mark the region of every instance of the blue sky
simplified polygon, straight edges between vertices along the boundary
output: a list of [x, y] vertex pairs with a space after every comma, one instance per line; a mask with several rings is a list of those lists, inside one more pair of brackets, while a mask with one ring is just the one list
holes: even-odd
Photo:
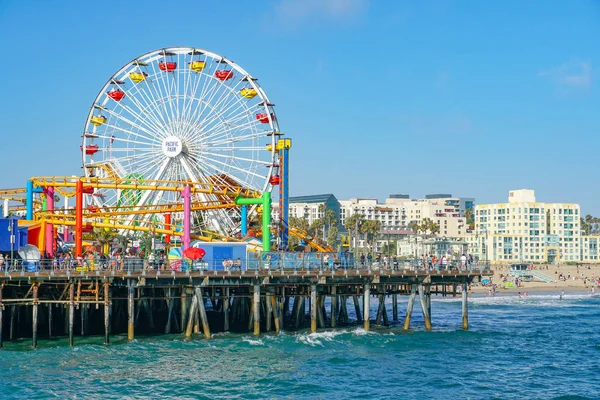
[[600, 2], [592, 0], [562, 1], [456, 1], [294, 0], [208, 2], [200, 1], [44, 1], [0, 0], [0, 40], [4, 53], [0, 73], [4, 94], [0, 100], [0, 124], [1, 152], [0, 187], [22, 187], [29, 176], [81, 174], [80, 139], [89, 107], [106, 80], [121, 66], [147, 51], [169, 46], [196, 46], [230, 57], [259, 79], [275, 106], [281, 130], [293, 139], [291, 195], [331, 192], [341, 199], [352, 197], [385, 197], [391, 193], [409, 193], [416, 198], [430, 192], [475, 197], [478, 203], [506, 201], [509, 189], [535, 188], [538, 200], [549, 202], [579, 202], [583, 212], [600, 216], [598, 150], [600, 143], [600, 100], [597, 71], [600, 61]]

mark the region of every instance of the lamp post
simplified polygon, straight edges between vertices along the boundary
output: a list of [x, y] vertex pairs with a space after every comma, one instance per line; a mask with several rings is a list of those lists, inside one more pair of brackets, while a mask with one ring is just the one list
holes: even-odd
[[14, 247], [15, 239], [13, 223], [14, 225], [14, 218], [13, 220], [12, 218], [8, 220], [8, 230], [10, 234], [10, 243], [11, 250], [10, 262], [12, 266], [13, 261], [14, 251]]

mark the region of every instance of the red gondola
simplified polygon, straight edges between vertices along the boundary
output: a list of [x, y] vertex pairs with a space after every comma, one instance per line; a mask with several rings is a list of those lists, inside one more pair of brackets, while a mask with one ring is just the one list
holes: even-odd
[[173, 72], [177, 67], [177, 63], [173, 62], [160, 62], [159, 65], [159, 69], [166, 72]]
[[93, 232], [93, 226], [89, 224], [82, 226], [82, 232], [85, 233], [89, 233]]
[[[92, 145], [87, 145], [85, 149], [85, 154], [88, 155], [92, 155], [98, 152], [99, 148], [99, 146], [94, 144]], [[83, 149], [80, 145], [80, 148], [83, 152]]]
[[[260, 121], [262, 123], [269, 123], [269, 117], [267, 114], [263, 113], [258, 113], [260, 114], [256, 114], [256, 119]], [[271, 114], [271, 119], [274, 119], [274, 114]]]
[[232, 78], [233, 76], [233, 71], [231, 70], [216, 70], [215, 73], [216, 78], [222, 81], [228, 80]]
[[91, 213], [97, 213], [99, 210], [99, 208], [95, 206], [91, 205], [87, 207], [87, 210]]
[[122, 91], [118, 89], [117, 90], [113, 90], [108, 92], [107, 95], [112, 99], [115, 101], [120, 101], [125, 95], [126, 94]]
[[85, 194], [93, 194], [94, 192], [94, 187], [92, 186], [84, 186], [82, 190], [82, 193]]
[[272, 185], [279, 185], [281, 183], [281, 179], [279, 175], [274, 175], [270, 177], [269, 182]]

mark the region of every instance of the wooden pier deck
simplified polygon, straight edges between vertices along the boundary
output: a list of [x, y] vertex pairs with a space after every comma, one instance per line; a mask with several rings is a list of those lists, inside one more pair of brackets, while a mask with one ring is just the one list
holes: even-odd
[[[260, 333], [264, 331], [278, 332], [283, 329], [298, 329], [308, 325], [313, 333], [320, 328], [335, 328], [349, 323], [348, 307], [354, 307], [357, 322], [370, 330], [370, 324], [388, 325], [390, 319], [384, 300], [390, 295], [392, 299], [392, 321], [399, 321], [397, 295], [409, 296], [403, 327], [409, 329], [415, 300], [420, 303], [426, 330], [431, 330], [431, 294], [462, 296], [462, 328], [468, 330], [468, 285], [492, 274], [487, 270], [375, 270], [363, 269], [310, 270], [188, 271], [96, 271], [86, 272], [64, 271], [14, 272], [0, 273], [0, 349], [4, 341], [30, 337], [35, 349], [39, 337], [50, 338], [68, 335], [70, 345], [74, 344], [76, 331], [81, 335], [104, 335], [104, 343], [109, 344], [111, 335], [127, 333], [129, 340], [133, 340], [136, 334], [180, 333], [189, 339], [198, 333], [209, 339], [214, 332], [228, 331]], [[370, 316], [371, 300], [377, 301], [378, 307], [374, 316]], [[457, 286], [463, 290], [457, 294]]]

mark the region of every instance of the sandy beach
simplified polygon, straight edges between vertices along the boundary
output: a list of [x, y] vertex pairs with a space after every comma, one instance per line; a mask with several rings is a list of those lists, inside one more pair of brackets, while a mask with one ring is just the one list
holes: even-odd
[[[600, 265], [585, 265], [581, 266], [567, 265], [536, 265], [535, 269], [553, 278], [555, 281], [548, 283], [539, 281], [525, 282], [520, 282], [518, 287], [504, 288], [503, 277], [509, 273], [509, 269], [508, 265], [495, 265], [490, 268], [494, 274], [490, 281], [498, 285], [496, 293], [541, 292], [560, 292], [564, 291], [569, 293], [578, 292], [591, 292], [593, 287], [596, 293], [600, 293], [599, 287], [597, 283], [600, 276]], [[491, 288], [483, 286], [477, 286], [473, 285], [471, 289], [472, 293], [486, 293]], [[561, 274], [568, 279], [565, 280], [558, 279]], [[515, 278], [511, 276], [510, 280], [514, 283]]]

